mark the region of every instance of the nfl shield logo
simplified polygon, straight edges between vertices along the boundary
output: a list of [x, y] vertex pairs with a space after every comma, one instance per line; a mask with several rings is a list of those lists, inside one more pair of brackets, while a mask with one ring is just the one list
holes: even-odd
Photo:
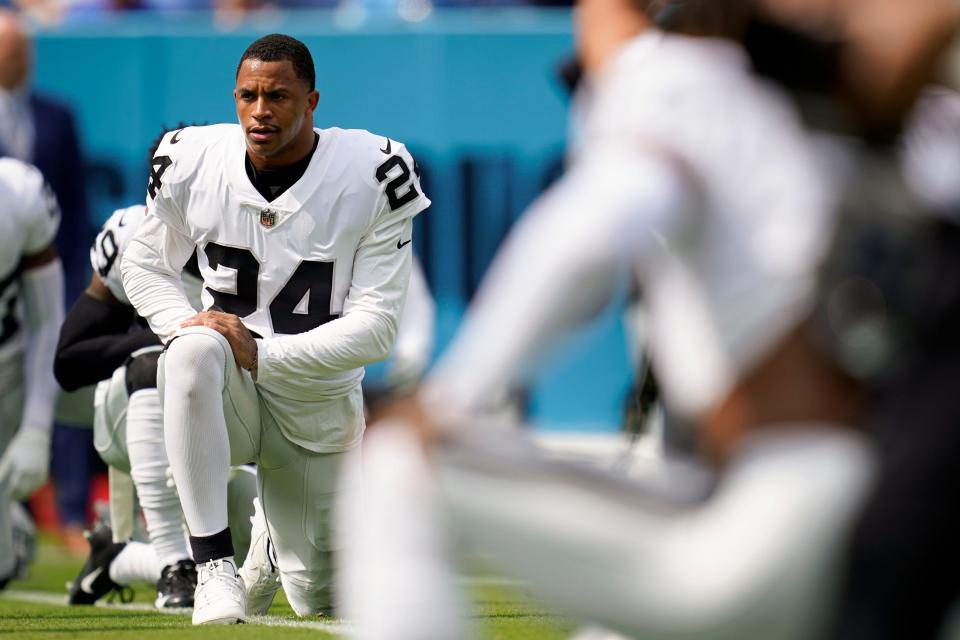
[[276, 223], [276, 212], [272, 210], [264, 208], [260, 212], [260, 222], [264, 227], [268, 228], [272, 228]]

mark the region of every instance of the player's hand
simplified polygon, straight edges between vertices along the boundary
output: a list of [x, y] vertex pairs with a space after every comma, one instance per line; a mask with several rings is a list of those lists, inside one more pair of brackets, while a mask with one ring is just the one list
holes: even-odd
[[375, 428], [378, 423], [386, 423], [402, 425], [414, 432], [425, 447], [436, 443], [443, 438], [445, 431], [441, 428], [418, 395], [411, 394], [383, 404], [371, 417], [370, 426]]
[[251, 370], [257, 365], [257, 344], [249, 330], [243, 324], [237, 315], [212, 310], [202, 312], [183, 322], [180, 327], [201, 326], [208, 327], [217, 331], [226, 338], [232, 349], [237, 364], [244, 369]]
[[50, 448], [50, 433], [37, 429], [20, 429], [14, 437], [0, 461], [0, 483], [14, 500], [25, 500], [47, 481], [49, 470]]

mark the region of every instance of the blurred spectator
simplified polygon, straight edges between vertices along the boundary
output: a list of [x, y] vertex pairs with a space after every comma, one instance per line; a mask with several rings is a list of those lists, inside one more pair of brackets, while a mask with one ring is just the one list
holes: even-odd
[[[64, 265], [67, 305], [71, 304], [84, 287], [87, 267], [87, 249], [92, 239], [92, 229], [89, 223], [83, 175], [84, 166], [72, 113], [67, 106], [35, 92], [30, 86], [32, 63], [31, 43], [16, 14], [8, 10], [0, 10], [0, 156], [12, 156], [37, 166], [53, 189], [62, 209], [62, 222], [56, 240], [57, 250]], [[86, 519], [89, 482], [96, 460], [89, 428], [58, 424], [54, 426], [52, 474], [57, 491], [59, 512], [70, 544], [78, 544], [78, 551], [86, 552], [86, 544], [81, 535]]]

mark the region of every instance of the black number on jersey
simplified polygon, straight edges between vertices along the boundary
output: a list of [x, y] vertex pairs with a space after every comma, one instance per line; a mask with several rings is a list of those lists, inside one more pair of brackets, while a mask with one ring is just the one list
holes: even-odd
[[107, 229], [101, 236], [97, 247], [99, 255], [97, 270], [101, 278], [107, 277], [118, 255], [118, 247], [116, 241], [115, 235], [112, 229]]
[[215, 304], [225, 312], [234, 314], [242, 318], [249, 315], [255, 311], [258, 305], [258, 282], [260, 267], [260, 263], [252, 253], [246, 249], [221, 245], [210, 241], [204, 249], [210, 268], [214, 270], [221, 266], [236, 271], [236, 285], [234, 293], [224, 292], [205, 287], [208, 292], [213, 296]]
[[2, 315], [2, 321], [0, 321], [0, 346], [5, 343], [20, 329], [20, 324], [15, 314], [15, 308], [18, 297], [14, 295], [8, 298], [4, 303], [0, 303], [0, 315]]
[[151, 200], [155, 199], [158, 192], [162, 185], [162, 177], [168, 167], [173, 163], [169, 156], [156, 156], [151, 160], [150, 173], [148, 185], [148, 192]]
[[[280, 334], [295, 334], [304, 332], [324, 324], [338, 316], [330, 314], [334, 268], [334, 262], [302, 261], [288, 281], [271, 302], [269, 308], [274, 331]], [[305, 302], [304, 308], [298, 308]]]
[[5, 343], [16, 334], [20, 327], [20, 323], [15, 313], [16, 305], [18, 299], [20, 270], [18, 269], [0, 281], [0, 346]]
[[[333, 287], [334, 262], [302, 261], [287, 282], [270, 303], [269, 310], [272, 325], [276, 334], [294, 334], [306, 332], [339, 317], [330, 311]], [[237, 271], [235, 293], [224, 292], [205, 287], [214, 299], [215, 305], [225, 312], [234, 314], [242, 318], [251, 314], [257, 309], [258, 303], [260, 263], [248, 249], [224, 246], [211, 242], [204, 249], [210, 268], [215, 269], [221, 266]]]
[[[396, 167], [400, 167], [400, 173], [386, 184], [386, 193], [391, 209], [396, 210], [417, 198], [419, 194], [411, 177], [411, 171], [401, 156], [393, 155], [378, 167], [375, 175], [379, 183], [383, 183], [388, 177], [388, 173]], [[407, 186], [405, 191], [398, 193], [399, 188]]]

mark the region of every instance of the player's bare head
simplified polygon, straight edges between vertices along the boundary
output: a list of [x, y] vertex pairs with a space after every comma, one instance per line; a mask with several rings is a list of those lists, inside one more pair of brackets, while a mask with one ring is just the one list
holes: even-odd
[[255, 166], [261, 169], [283, 166], [297, 162], [309, 153], [313, 145], [313, 113], [320, 97], [314, 88], [314, 68], [309, 52], [302, 43], [288, 36], [274, 34], [260, 39], [250, 45], [242, 57], [237, 72], [234, 95], [239, 121], [245, 132], [248, 154]]
[[838, 43], [837, 77], [842, 84], [839, 90], [870, 129], [896, 127], [923, 87], [934, 80], [960, 22], [960, 7], [955, 0], [916, 0], [909, 2], [898, 0], [755, 0], [758, 9], [766, 19], [823, 40]]
[[641, 5], [647, 4], [639, 0], [578, 0], [576, 14], [577, 48], [579, 57], [585, 69], [589, 71], [595, 71], [602, 67], [625, 42], [642, 32], [651, 25], [651, 21]]
[[244, 52], [238, 64], [236, 75], [239, 77], [244, 61], [249, 60], [259, 60], [265, 62], [289, 61], [293, 67], [296, 76], [307, 84], [307, 91], [313, 91], [315, 87], [315, 69], [311, 54], [304, 43], [290, 36], [282, 34], [272, 34], [262, 37], [250, 44]]
[[29, 39], [17, 15], [10, 10], [0, 9], [0, 88], [10, 90], [18, 88], [24, 85], [29, 77], [31, 62], [31, 49]]

